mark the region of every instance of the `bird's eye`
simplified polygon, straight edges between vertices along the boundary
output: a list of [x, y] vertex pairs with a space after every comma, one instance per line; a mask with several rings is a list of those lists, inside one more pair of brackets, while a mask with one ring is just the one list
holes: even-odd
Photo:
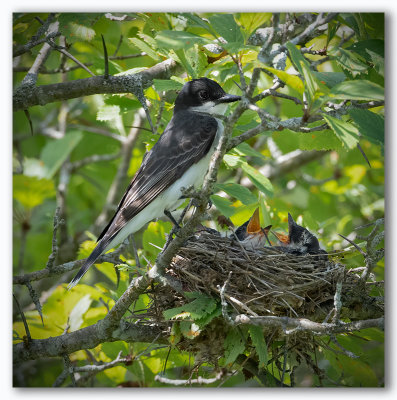
[[199, 92], [199, 97], [203, 100], [205, 100], [209, 98], [209, 95], [207, 91], [206, 90], [202, 90], [200, 91]]

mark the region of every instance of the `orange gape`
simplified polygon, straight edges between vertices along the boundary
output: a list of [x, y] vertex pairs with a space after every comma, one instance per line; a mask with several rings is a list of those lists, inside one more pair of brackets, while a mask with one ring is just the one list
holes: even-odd
[[272, 231], [272, 232], [282, 244], [289, 244], [290, 240], [289, 239], [289, 235], [283, 234], [285, 233], [280, 233]]

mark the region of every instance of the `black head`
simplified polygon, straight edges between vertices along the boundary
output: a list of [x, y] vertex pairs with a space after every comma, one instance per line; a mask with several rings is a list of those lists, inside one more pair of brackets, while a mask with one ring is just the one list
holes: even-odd
[[175, 102], [175, 112], [182, 110], [188, 110], [204, 112], [210, 114], [216, 113], [215, 106], [226, 103], [237, 101], [241, 99], [241, 96], [231, 95], [226, 93], [219, 84], [214, 81], [207, 78], [200, 78], [187, 82], [179, 93]]
[[289, 241], [288, 245], [303, 254], [305, 253], [314, 254], [321, 252], [320, 246], [317, 238], [305, 228], [297, 224], [289, 213], [288, 214]]

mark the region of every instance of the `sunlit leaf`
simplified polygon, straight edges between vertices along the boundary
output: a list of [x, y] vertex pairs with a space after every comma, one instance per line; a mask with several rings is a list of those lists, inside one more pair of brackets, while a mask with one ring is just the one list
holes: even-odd
[[343, 144], [347, 148], [351, 149], [355, 147], [359, 139], [359, 133], [356, 127], [349, 123], [327, 115], [323, 115], [324, 120], [326, 121], [331, 128], [335, 134]]
[[47, 198], [51, 198], [55, 196], [55, 189], [53, 181], [45, 178], [40, 179], [36, 177], [29, 176], [23, 175], [13, 175], [13, 197], [21, 203], [25, 207], [29, 209], [33, 208], [43, 203]]

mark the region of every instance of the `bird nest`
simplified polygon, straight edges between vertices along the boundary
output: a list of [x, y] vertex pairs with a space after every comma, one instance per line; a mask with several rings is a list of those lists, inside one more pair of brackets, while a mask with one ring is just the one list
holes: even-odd
[[313, 313], [323, 306], [332, 307], [337, 282], [345, 277], [345, 268], [341, 265], [329, 261], [327, 256], [309, 255], [299, 256], [283, 252], [278, 249], [270, 247], [263, 247], [259, 249], [244, 247], [242, 243], [230, 238], [221, 237], [207, 232], [201, 232], [188, 240], [175, 256], [168, 272], [175, 276], [182, 283], [184, 291], [198, 291], [219, 298], [221, 289], [225, 284], [224, 296], [228, 303], [238, 312], [253, 316], [262, 315], [269, 315], [299, 317], [311, 317]]

